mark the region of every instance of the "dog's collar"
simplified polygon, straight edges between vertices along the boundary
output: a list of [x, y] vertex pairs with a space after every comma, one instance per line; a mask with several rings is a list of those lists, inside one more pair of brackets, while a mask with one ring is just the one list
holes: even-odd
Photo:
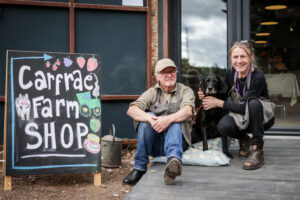
[[200, 112], [200, 110], [205, 106], [203, 105], [202, 105], [198, 107], [196, 113], [196, 115], [193, 121], [193, 124], [195, 124]]

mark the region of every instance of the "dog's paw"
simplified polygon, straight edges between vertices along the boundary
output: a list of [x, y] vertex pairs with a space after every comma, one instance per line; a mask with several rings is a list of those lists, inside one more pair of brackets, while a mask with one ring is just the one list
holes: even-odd
[[226, 155], [231, 159], [233, 159], [234, 158], [232, 154], [228, 152], [224, 152], [225, 156]]

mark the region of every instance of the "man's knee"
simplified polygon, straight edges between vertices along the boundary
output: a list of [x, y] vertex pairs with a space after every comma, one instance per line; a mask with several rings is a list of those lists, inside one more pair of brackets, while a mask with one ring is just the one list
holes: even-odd
[[181, 130], [181, 124], [179, 123], [174, 123], [170, 124], [169, 128], [176, 129], [177, 130]]
[[150, 123], [146, 122], [140, 122], [138, 128], [138, 140], [143, 140], [143, 141], [145, 140], [146, 141], [152, 137], [153, 137], [153, 130], [154, 132], [153, 128], [152, 128]]
[[140, 122], [138, 128], [138, 130], [143, 129], [152, 128], [150, 123], [146, 122]]

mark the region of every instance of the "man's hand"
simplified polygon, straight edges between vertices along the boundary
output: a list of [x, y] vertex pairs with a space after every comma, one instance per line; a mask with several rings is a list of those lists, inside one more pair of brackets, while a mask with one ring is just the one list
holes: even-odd
[[170, 116], [161, 116], [155, 117], [157, 116], [152, 116], [153, 122], [153, 123], [150, 122], [153, 129], [159, 133], [162, 132], [167, 129], [170, 125], [172, 121]]

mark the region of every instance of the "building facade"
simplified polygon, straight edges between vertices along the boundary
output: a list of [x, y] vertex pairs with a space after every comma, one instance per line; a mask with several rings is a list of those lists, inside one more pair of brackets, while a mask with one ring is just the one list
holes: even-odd
[[[253, 40], [259, 68], [267, 74], [271, 95], [276, 104], [276, 113], [277, 123], [269, 133], [276, 134], [298, 134], [300, 129], [298, 124], [300, 115], [299, 90], [300, 62], [298, 57], [299, 47], [299, 4], [297, 0], [283, 1], [277, 0], [276, 4], [288, 4], [286, 8], [278, 10], [269, 10], [265, 8], [270, 1], [246, 0], [216, 0], [212, 1], [196, 0], [183, 1], [179, 0], [97, 0], [28, 0], [24, 1], [12, 0], [0, 0], [0, 109], [0, 129], [4, 130], [6, 50], [19, 50], [78, 53], [95, 53], [101, 56], [102, 77], [101, 84], [102, 116], [102, 135], [108, 134], [109, 126], [113, 123], [116, 127], [116, 133], [118, 137], [130, 139], [136, 138], [132, 120], [126, 114], [129, 103], [137, 98], [144, 91], [155, 83], [153, 76], [153, 68], [158, 58], [171, 57], [179, 67], [179, 81], [189, 84], [187, 77], [189, 69], [201, 75], [213, 72], [222, 74], [230, 64], [227, 58], [227, 52], [233, 42], [239, 40]], [[277, 20], [278, 24], [271, 26], [260, 24], [268, 19]], [[269, 33], [269, 35], [256, 35], [260, 33]], [[4, 142], [0, 134], [0, 144]], [[285, 88], [292, 89], [288, 94]], [[267, 42], [254, 43], [260, 41]]]

